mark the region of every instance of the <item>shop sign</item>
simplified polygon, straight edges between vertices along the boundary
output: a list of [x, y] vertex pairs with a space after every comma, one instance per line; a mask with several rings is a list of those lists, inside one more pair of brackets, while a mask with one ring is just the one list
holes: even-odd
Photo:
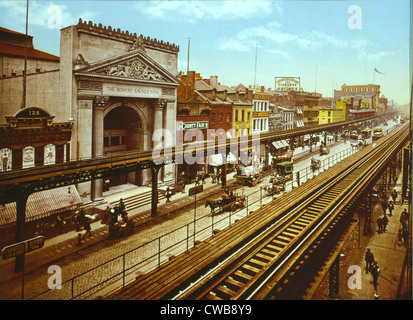
[[178, 126], [177, 127], [177, 131], [187, 130], [200, 129], [198, 130], [204, 129], [208, 129], [209, 127], [209, 122], [207, 121], [200, 121], [198, 122], [177, 122]]
[[253, 118], [262, 117], [268, 117], [269, 115], [269, 113], [267, 112], [253, 112]]
[[17, 243], [12, 245], [6, 246], [6, 247], [2, 249], [2, 256], [3, 260], [5, 260], [16, 257], [23, 254], [42, 248], [44, 245], [44, 238], [43, 236], [39, 236], [34, 238]]
[[275, 77], [275, 91], [300, 91], [300, 77]]

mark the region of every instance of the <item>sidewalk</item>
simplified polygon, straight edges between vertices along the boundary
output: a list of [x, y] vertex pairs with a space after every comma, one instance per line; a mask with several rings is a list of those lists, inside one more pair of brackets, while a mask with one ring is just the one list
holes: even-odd
[[[360, 236], [358, 227], [356, 226], [341, 252], [340, 260], [339, 289], [339, 300], [371, 300], [375, 299], [386, 300], [390, 300], [403, 299], [402, 295], [406, 292], [406, 277], [402, 280], [403, 264], [405, 259], [406, 251], [403, 240], [399, 241], [398, 236], [401, 212], [405, 209], [409, 212], [408, 205], [400, 205], [400, 187], [395, 187], [398, 195], [392, 216], [389, 216], [389, 212], [387, 209], [388, 224], [384, 233], [378, 233], [377, 219], [384, 214], [379, 202], [375, 205], [372, 213], [371, 234], [363, 235], [364, 217], [361, 218], [361, 223]], [[370, 272], [366, 274], [365, 269], [366, 264], [364, 258], [367, 248], [370, 248], [379, 267], [380, 271], [378, 281], [377, 290], [374, 289], [373, 280], [372, 276]], [[361, 276], [361, 288], [350, 289], [348, 285], [349, 278], [355, 274], [354, 269], [349, 271], [350, 266], [358, 266], [362, 269]], [[328, 299], [328, 274], [323, 281], [316, 295], [312, 299]], [[400, 290], [401, 296], [397, 297], [398, 290]]]

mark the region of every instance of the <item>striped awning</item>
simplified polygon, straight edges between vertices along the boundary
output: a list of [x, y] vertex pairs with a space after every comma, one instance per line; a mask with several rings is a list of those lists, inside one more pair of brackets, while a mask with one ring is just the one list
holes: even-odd
[[[28, 198], [26, 205], [26, 217], [25, 221], [28, 222], [47, 217], [65, 211], [75, 209], [83, 203], [76, 189], [73, 185], [66, 187], [62, 187], [38, 192], [31, 194]], [[0, 205], [0, 227], [13, 226], [16, 222], [16, 202], [8, 203], [3, 206]]]

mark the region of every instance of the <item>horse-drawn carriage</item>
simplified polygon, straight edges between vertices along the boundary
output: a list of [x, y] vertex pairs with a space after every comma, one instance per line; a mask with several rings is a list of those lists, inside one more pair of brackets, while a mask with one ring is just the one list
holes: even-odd
[[[133, 221], [128, 219], [128, 214], [122, 202], [121, 204], [111, 209], [107, 214], [107, 215], [102, 222], [109, 226], [109, 239], [114, 239], [130, 235], [133, 231], [135, 224]], [[121, 220], [118, 221], [118, 216], [121, 215]]]
[[266, 196], [271, 196], [277, 194], [279, 194], [284, 190], [283, 185], [273, 184], [275, 183], [269, 183], [269, 184], [264, 186], [263, 189], [265, 190], [266, 194]]
[[320, 156], [329, 154], [330, 153], [330, 149], [328, 147], [324, 146], [320, 146]]
[[293, 177], [293, 163], [290, 161], [285, 161], [280, 163], [277, 163], [276, 168], [276, 172], [271, 175], [269, 182], [269, 184], [264, 186], [264, 190], [266, 191], [266, 195], [269, 196], [274, 194], [278, 194], [285, 190], [285, 185], [288, 181], [292, 181]]
[[236, 179], [235, 183], [240, 186], [251, 186], [251, 187], [255, 186], [262, 181], [262, 173], [260, 172], [255, 172], [251, 165], [251, 167], [241, 168], [237, 169], [236, 175], [232, 176]]
[[243, 194], [242, 196], [234, 195], [231, 190], [230, 192], [226, 191], [225, 193], [221, 195], [221, 199], [215, 200], [207, 200], [205, 206], [205, 207], [209, 206], [211, 209], [211, 213], [213, 214], [215, 213], [215, 209], [217, 208], [219, 209], [219, 213], [227, 211], [231, 211], [233, 212], [237, 210], [245, 207], [246, 199], [246, 198]]

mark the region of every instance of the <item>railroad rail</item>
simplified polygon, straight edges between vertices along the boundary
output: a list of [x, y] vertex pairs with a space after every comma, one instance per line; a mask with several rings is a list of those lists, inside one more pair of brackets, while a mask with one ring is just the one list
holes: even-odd
[[345, 229], [352, 218], [351, 209], [359, 195], [374, 182], [375, 178], [406, 142], [408, 138], [408, 127], [405, 125], [346, 160], [347, 164], [340, 163], [265, 206], [233, 225], [227, 230], [200, 244], [158, 269], [145, 275], [140, 276], [137, 280], [111, 295], [108, 299], [264, 299], [278, 299], [296, 297], [303, 293], [303, 279], [311, 280], [311, 272], [317, 269], [325, 257]]

